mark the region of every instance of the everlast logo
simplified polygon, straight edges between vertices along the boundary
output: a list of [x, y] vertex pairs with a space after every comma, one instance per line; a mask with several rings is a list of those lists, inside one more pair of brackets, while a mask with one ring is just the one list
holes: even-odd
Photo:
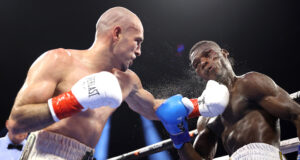
[[96, 95], [100, 95], [100, 94], [96, 87], [95, 86], [95, 77], [89, 77], [87, 80], [88, 91], [89, 97], [95, 96]]
[[181, 130], [179, 131], [183, 132], [185, 131], [184, 125], [182, 120], [178, 125], [177, 123], [177, 127]]

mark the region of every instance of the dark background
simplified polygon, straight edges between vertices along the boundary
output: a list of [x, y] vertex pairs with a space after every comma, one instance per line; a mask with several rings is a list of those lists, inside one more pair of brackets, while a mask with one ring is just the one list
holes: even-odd
[[[96, 21], [105, 10], [115, 6], [122, 6], [128, 8], [138, 15], [143, 23], [145, 31], [145, 38], [142, 48], [142, 56], [138, 58], [132, 68], [140, 77], [145, 88], [149, 90], [158, 98], [167, 97], [177, 93], [181, 93], [186, 96], [195, 97], [201, 93], [203, 85], [195, 81], [194, 73], [189, 68], [188, 53], [193, 44], [201, 40], [214, 40], [222, 47], [227, 49], [235, 60], [234, 70], [239, 75], [249, 71], [257, 71], [268, 75], [279, 85], [290, 93], [300, 90], [298, 86], [299, 76], [299, 46], [300, 28], [299, 21], [300, 5], [298, 0], [189, 0], [113, 0], [109, 1], [91, 0], [80, 1], [54, 0], [49, 1], [27, 0], [0, 0], [0, 41], [1, 61], [0, 66], [1, 104], [1, 117], [0, 129], [4, 127], [17, 93], [23, 83], [28, 69], [34, 60], [41, 54], [49, 49], [60, 48], [86, 49], [90, 47], [94, 39]], [[139, 115], [131, 111], [125, 104], [112, 115], [111, 137], [109, 151], [109, 157], [116, 156], [145, 146]], [[282, 139], [296, 137], [295, 127], [288, 122], [282, 120]], [[154, 122], [160, 132], [163, 139], [169, 138], [159, 122]], [[181, 43], [186, 48], [181, 52], [177, 52], [177, 47]], [[196, 120], [191, 120], [190, 129], [195, 129]], [[174, 150], [169, 151], [175, 159], [179, 158]], [[217, 155], [225, 154], [220, 146]]]

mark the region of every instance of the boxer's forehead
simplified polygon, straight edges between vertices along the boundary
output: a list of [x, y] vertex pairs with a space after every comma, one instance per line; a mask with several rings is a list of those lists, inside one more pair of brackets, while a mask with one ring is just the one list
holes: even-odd
[[210, 52], [211, 51], [211, 47], [203, 47], [201, 46], [197, 48], [191, 53], [190, 59], [192, 63], [195, 59], [195, 58], [200, 57], [205, 53]]

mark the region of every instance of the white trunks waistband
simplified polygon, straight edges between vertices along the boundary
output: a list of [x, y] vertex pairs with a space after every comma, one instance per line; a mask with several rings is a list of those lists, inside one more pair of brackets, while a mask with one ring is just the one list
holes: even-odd
[[29, 136], [25, 147], [21, 157], [21, 160], [37, 160], [42, 159], [69, 160], [76, 160], [89, 159], [84, 157], [92, 157], [94, 152], [94, 149], [83, 144], [74, 139], [58, 134], [52, 132], [44, 131], [38, 131], [36, 132], [32, 132]]
[[230, 160], [285, 160], [284, 156], [282, 154], [279, 149], [271, 145], [263, 143], [251, 143], [249, 144], [244, 146], [240, 148], [235, 152], [234, 152], [230, 158]]

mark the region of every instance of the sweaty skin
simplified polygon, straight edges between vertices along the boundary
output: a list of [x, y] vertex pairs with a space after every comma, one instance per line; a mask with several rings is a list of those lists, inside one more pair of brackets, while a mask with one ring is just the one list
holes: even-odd
[[300, 105], [290, 98], [288, 93], [276, 84], [272, 79], [265, 75], [257, 72], [250, 72], [240, 76], [236, 76], [233, 71], [227, 56], [230, 54], [227, 51], [222, 49], [217, 45], [213, 44], [204, 44], [194, 50], [194, 56], [192, 52], [191, 61], [198, 75], [207, 80], [212, 79], [224, 84], [228, 87], [230, 94], [230, 99], [229, 104], [222, 115], [212, 118], [199, 117], [197, 127], [199, 134], [196, 138], [193, 146], [187, 142], [182, 149], [178, 150], [181, 159], [213, 159], [216, 152], [218, 138], [221, 138], [223, 146], [230, 156], [241, 147], [250, 143], [260, 142], [272, 145], [278, 148], [280, 144], [280, 130], [279, 119], [289, 120], [296, 125], [298, 137], [300, 137]]
[[96, 27], [96, 34], [94, 44], [88, 50], [60, 49], [50, 50], [39, 57], [32, 65], [29, 70], [24, 84], [20, 90], [15, 100], [8, 123], [8, 129], [15, 133], [29, 132], [39, 130], [44, 130], [57, 133], [74, 139], [93, 148], [95, 147], [100, 137], [104, 126], [107, 120], [116, 109], [105, 106], [94, 109], [88, 109], [87, 111], [78, 113], [54, 123], [48, 107], [47, 100], [60, 94], [69, 91], [76, 82], [83, 77], [97, 72], [106, 71], [113, 73], [117, 78], [120, 84], [122, 91], [123, 100], [127, 102], [130, 108], [149, 119], [157, 119], [153, 107], [157, 102], [149, 92], [143, 89], [140, 79], [134, 72], [128, 69], [136, 57], [141, 55], [141, 44], [143, 40], [143, 27], [138, 17], [130, 11], [121, 7], [115, 7], [107, 11], [100, 17]]

